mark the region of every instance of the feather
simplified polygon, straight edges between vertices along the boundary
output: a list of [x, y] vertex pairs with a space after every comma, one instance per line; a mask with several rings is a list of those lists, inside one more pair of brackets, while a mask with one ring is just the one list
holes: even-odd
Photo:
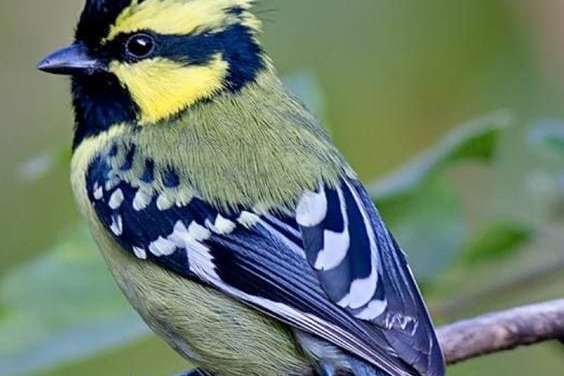
[[[100, 221], [105, 225], [122, 248], [140, 259], [155, 263], [183, 277], [199, 280], [300, 330], [317, 336], [355, 355], [368, 364], [392, 375], [441, 375], [442, 360], [430, 320], [401, 251], [385, 227], [361, 185], [355, 181], [344, 177], [336, 187], [323, 185], [315, 192], [304, 192], [293, 213], [258, 212], [246, 207], [219, 210], [196, 195], [190, 201], [164, 207], [158, 204], [161, 193], [154, 192], [146, 197], [144, 207], [135, 204], [141, 187], [118, 175], [116, 184], [106, 185], [108, 179], [117, 179], [111, 162], [104, 158], [97, 158], [89, 167], [86, 181], [89, 198]], [[120, 220], [120, 231], [113, 231], [117, 216]], [[107, 188], [98, 200], [100, 187]], [[175, 200], [175, 194], [169, 192], [168, 199]]]

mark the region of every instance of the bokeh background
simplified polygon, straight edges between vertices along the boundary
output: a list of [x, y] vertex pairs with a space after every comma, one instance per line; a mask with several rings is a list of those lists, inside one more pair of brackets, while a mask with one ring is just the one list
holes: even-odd
[[[324, 121], [341, 149], [369, 186], [385, 216], [409, 254], [437, 322], [442, 323], [488, 311], [563, 296], [564, 285], [564, 2], [548, 0], [428, 0], [424, 1], [342, 0], [262, 0], [258, 10], [265, 22], [264, 43], [286, 81]], [[68, 181], [68, 163], [72, 126], [67, 80], [37, 73], [33, 66], [46, 52], [70, 42], [74, 25], [83, 1], [69, 0], [1, 0], [0, 5], [0, 375], [166, 376], [189, 366], [148, 331], [118, 293], [74, 207]], [[552, 343], [476, 360], [449, 369], [449, 375], [551, 375], [564, 373], [564, 345]]]

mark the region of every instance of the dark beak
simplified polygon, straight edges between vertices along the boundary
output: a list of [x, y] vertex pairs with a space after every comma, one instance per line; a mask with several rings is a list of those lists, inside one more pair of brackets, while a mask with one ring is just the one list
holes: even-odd
[[42, 71], [53, 74], [72, 75], [90, 75], [105, 70], [105, 65], [98, 59], [92, 57], [87, 47], [81, 43], [75, 43], [67, 47], [56, 51], [45, 58], [38, 64], [37, 68]]

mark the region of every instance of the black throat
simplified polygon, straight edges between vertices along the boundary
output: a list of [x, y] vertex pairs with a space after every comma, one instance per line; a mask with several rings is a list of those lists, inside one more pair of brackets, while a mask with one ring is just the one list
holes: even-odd
[[114, 75], [107, 73], [90, 76], [77, 76], [72, 78], [72, 87], [73, 103], [75, 114], [75, 128], [73, 144], [73, 150], [77, 148], [83, 140], [97, 135], [106, 131], [116, 124], [123, 123], [127, 123], [134, 124], [138, 113], [138, 109], [127, 90], [121, 86], [118, 80]]

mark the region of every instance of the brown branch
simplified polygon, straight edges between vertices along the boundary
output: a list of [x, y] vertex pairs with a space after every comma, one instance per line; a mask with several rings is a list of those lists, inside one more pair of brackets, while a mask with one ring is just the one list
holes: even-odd
[[564, 338], [564, 300], [558, 300], [539, 304], [526, 306], [497, 313], [488, 314], [477, 318], [458, 322], [439, 328], [438, 333], [439, 339], [448, 364], [454, 364], [466, 360], [489, 354], [512, 349], [521, 346], [534, 344], [550, 340], [556, 340]]

